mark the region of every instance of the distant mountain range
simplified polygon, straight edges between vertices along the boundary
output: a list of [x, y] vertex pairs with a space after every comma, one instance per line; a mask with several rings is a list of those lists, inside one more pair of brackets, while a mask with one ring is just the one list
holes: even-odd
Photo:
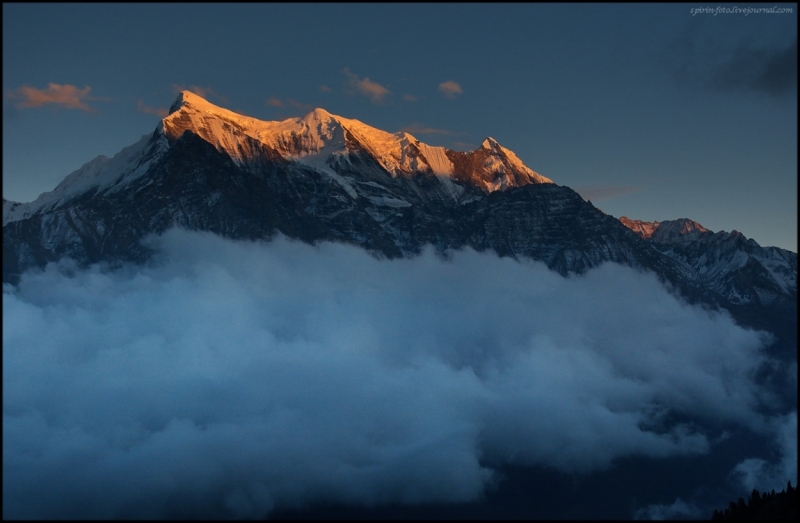
[[725, 308], [743, 325], [768, 329], [777, 334], [785, 351], [796, 352], [797, 254], [774, 247], [763, 247], [735, 231], [714, 233], [689, 219], [648, 223], [607, 215], [572, 191], [529, 169], [514, 153], [488, 137], [477, 150], [462, 152], [426, 145], [406, 132], [390, 133], [317, 109], [300, 118], [271, 123], [243, 116], [212, 104], [191, 92], [183, 91], [155, 130], [111, 158], [99, 156], [65, 178], [55, 189], [26, 204], [3, 200], [3, 282], [16, 283], [23, 272], [69, 255], [84, 266], [95, 262], [144, 262], [152, 253], [141, 239], [176, 226], [242, 239], [268, 239], [278, 233], [307, 242], [334, 241], [354, 244], [389, 258], [414, 256], [429, 244], [442, 253], [467, 247], [504, 256], [537, 260], [563, 275], [582, 272], [609, 261], [651, 271], [693, 303]]

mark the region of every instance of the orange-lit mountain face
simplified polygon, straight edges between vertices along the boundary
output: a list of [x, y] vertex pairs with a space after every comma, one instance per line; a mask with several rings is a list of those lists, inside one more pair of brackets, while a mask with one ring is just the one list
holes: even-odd
[[652, 222], [646, 222], [638, 220], [632, 220], [624, 216], [619, 219], [624, 225], [638, 234], [645, 239], [653, 239], [662, 243], [680, 237], [686, 237], [690, 236], [694, 238], [701, 234], [709, 231], [697, 222], [688, 219], [672, 220], [660, 222], [656, 221]]
[[487, 138], [479, 149], [465, 153], [426, 145], [407, 132], [389, 133], [372, 127], [357, 120], [340, 117], [318, 108], [300, 118], [293, 118], [278, 122], [249, 118], [216, 106], [188, 91], [181, 93], [163, 122], [164, 134], [173, 141], [188, 129], [227, 154], [240, 165], [244, 165], [258, 154], [252, 148], [259, 145], [277, 153], [286, 160], [310, 166], [324, 173], [336, 173], [351, 166], [362, 156], [368, 156], [392, 177], [407, 177], [422, 173], [435, 176], [444, 189], [457, 199], [459, 192], [453, 181], [473, 185], [487, 192], [536, 183], [553, 183], [549, 179], [529, 169], [513, 152], [504, 148], [491, 138]]
[[175, 226], [212, 232], [229, 238], [268, 239], [279, 233], [306, 242], [331, 241], [354, 244], [386, 257], [412, 257], [430, 245], [442, 253], [467, 247], [513, 258], [538, 260], [563, 275], [582, 273], [608, 261], [654, 272], [690, 300], [727, 308], [748, 325], [781, 321], [796, 331], [797, 254], [773, 247], [765, 248], [736, 234], [712, 233], [690, 219], [649, 223], [606, 215], [567, 187], [559, 186], [525, 166], [515, 154], [488, 137], [476, 151], [458, 152], [424, 144], [407, 132], [390, 133], [317, 109], [300, 118], [269, 122], [243, 116], [213, 104], [184, 90], [155, 130], [112, 158], [98, 157], [65, 178], [54, 190], [29, 203], [4, 202], [4, 282], [15, 282], [25, 270], [68, 256], [84, 265], [96, 262], [143, 262], [152, 254], [143, 238]]

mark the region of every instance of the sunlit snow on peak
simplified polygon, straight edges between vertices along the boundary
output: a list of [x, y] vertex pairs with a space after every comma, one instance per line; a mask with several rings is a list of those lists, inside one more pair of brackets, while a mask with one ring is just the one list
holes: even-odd
[[481, 146], [484, 150], [485, 149], [489, 150], [493, 152], [497, 152], [497, 148], [499, 145], [497, 141], [490, 137], [488, 137], [482, 142]]
[[[340, 164], [352, 154], [367, 154], [393, 177], [410, 175], [419, 172], [427, 172], [442, 177], [450, 178], [457, 174], [448, 150], [442, 147], [428, 146], [407, 132], [390, 133], [373, 127], [360, 121], [335, 115], [322, 108], [316, 108], [304, 116], [280, 121], [263, 121], [241, 115], [216, 106], [188, 91], [182, 91], [173, 106], [174, 111], [163, 120], [165, 132], [171, 140], [177, 139], [186, 130], [191, 130], [242, 165], [248, 163], [240, 143], [243, 138], [249, 137], [273, 149], [286, 159], [299, 162], [330, 174], [329, 163]], [[481, 147], [499, 158], [488, 162], [487, 167], [505, 178], [500, 182], [480, 185], [485, 190], [498, 190], [527, 183], [553, 183], [548, 179], [539, 175], [525, 166], [511, 151], [502, 147], [492, 138], [486, 138]], [[513, 179], [503, 174], [508, 170], [518, 173]]]
[[332, 117], [333, 115], [324, 109], [322, 108], [316, 108], [307, 114], [302, 120], [315, 119], [323, 119]]

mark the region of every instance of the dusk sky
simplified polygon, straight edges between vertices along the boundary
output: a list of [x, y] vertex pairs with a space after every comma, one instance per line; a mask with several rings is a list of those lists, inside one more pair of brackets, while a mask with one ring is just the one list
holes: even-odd
[[[448, 213], [378, 215], [368, 218], [387, 231], [402, 219], [412, 233], [443, 217], [437, 244], [400, 258], [376, 257], [370, 242], [336, 243], [333, 233], [310, 245], [316, 228], [371, 236], [359, 213], [399, 202], [380, 195], [370, 207], [325, 206], [342, 192], [310, 169], [211, 169], [201, 142], [158, 155], [147, 174], [166, 178], [111, 209], [101, 201], [43, 219], [20, 220], [5, 227], [19, 271], [3, 271], [3, 519], [195, 519], [348, 516], [417, 516], [544, 519], [705, 518], [737, 497], [797, 484], [797, 360], [796, 317], [796, 256], [743, 256], [717, 263], [704, 251], [701, 269], [683, 269], [629, 242], [591, 239], [612, 230], [580, 209], [562, 213], [586, 240], [585, 260], [607, 246], [634, 267], [611, 263], [563, 277], [530, 254], [500, 257], [490, 232], [516, 246], [513, 209], [539, 209], [533, 198], [460, 208]], [[651, 221], [691, 218], [712, 231], [738, 231], [762, 244], [797, 251], [797, 5], [780, 4], [771, 12], [754, 12], [759, 6], [719, 5], [369, 4], [3, 4], [3, 194], [8, 201], [29, 202], [99, 155], [112, 156], [153, 132], [181, 91], [191, 91], [215, 104], [264, 121], [303, 116], [316, 108], [387, 131], [408, 132], [427, 144], [471, 151], [491, 136], [536, 172], [578, 192], [609, 215]], [[252, 194], [290, 194], [302, 185], [281, 183], [287, 172], [316, 187], [307, 211], [252, 206]], [[484, 212], [486, 240], [451, 249], [463, 215]], [[753, 267], [765, 267], [783, 293], [768, 289], [750, 304], [737, 289], [761, 277]], [[566, 260], [579, 251], [560, 240], [567, 227], [547, 227], [544, 235]], [[206, 207], [222, 212], [204, 230], [183, 230], [175, 224], [205, 223]], [[558, 195], [544, 204], [553, 209], [570, 199]], [[78, 217], [98, 239], [85, 239]], [[196, 185], [213, 197], [194, 198]], [[189, 199], [195, 207], [171, 213]], [[342, 211], [354, 221], [332, 221]]]
[[425, 143], [461, 150], [474, 149], [489, 135], [514, 152], [532, 169], [559, 184], [572, 187], [608, 214], [650, 221], [690, 217], [712, 231], [735, 229], [763, 244], [797, 251], [797, 7], [785, 3], [792, 13], [691, 13], [707, 4], [645, 5], [415, 5], [299, 5], [277, 4], [85, 5], [3, 4], [3, 196], [23, 203], [53, 189], [65, 176], [98, 155], [111, 156], [153, 130], [181, 89], [189, 89], [228, 109], [268, 121], [303, 115], [315, 107], [392, 132], [406, 130]]

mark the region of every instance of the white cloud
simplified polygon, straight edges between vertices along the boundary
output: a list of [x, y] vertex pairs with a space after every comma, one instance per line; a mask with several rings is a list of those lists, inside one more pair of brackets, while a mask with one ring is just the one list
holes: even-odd
[[85, 101], [102, 100], [107, 100], [107, 98], [101, 98], [90, 96], [91, 87], [85, 85], [83, 89], [78, 89], [75, 85], [50, 83], [46, 89], [39, 89], [28, 86], [23, 86], [6, 93], [9, 98], [22, 100], [16, 104], [18, 108], [31, 108], [51, 104], [69, 109], [77, 109], [89, 112], [94, 112], [96, 111], [87, 105]]
[[687, 306], [665, 291], [655, 277], [611, 264], [567, 280], [539, 265], [465, 251], [445, 262], [430, 252], [411, 260], [376, 260], [355, 247], [333, 244], [310, 246], [280, 239], [268, 244], [228, 241], [209, 234], [174, 230], [153, 241], [162, 254], [146, 267], [77, 270], [66, 261], [22, 278], [18, 288], [3, 287], [3, 427], [4, 518], [263, 517], [275, 509], [325, 501], [363, 504], [477, 500], [498, 466], [537, 465], [578, 472], [610, 468], [614, 459], [627, 456], [665, 457], [707, 452], [709, 445], [702, 423], [762, 424], [755, 410], [759, 391], [750, 376], [762, 361], [763, 335], [736, 327], [730, 318]]
[[461, 85], [456, 82], [452, 80], [447, 81], [443, 82], [438, 85], [438, 90], [444, 94], [448, 98], [454, 98], [458, 95], [462, 94], [463, 92]]
[[693, 504], [685, 502], [678, 497], [672, 504], [666, 505], [658, 505], [660, 504], [651, 505], [644, 509], [637, 510], [633, 519], [646, 520], [670, 520], [707, 519], [709, 515], [707, 511]]
[[731, 472], [731, 476], [740, 484], [743, 493], [750, 494], [755, 487], [764, 493], [774, 489], [777, 493], [786, 488], [788, 481], [797, 486], [798, 482], [797, 447], [797, 411], [785, 415], [771, 419], [769, 429], [774, 435], [775, 442], [780, 458], [777, 462], [772, 463], [760, 458], [748, 458], [737, 464]]
[[371, 102], [374, 104], [383, 104], [387, 96], [392, 92], [380, 84], [371, 80], [367, 77], [362, 78], [345, 68], [342, 72], [347, 76], [349, 85], [357, 90], [361, 94], [370, 98]]

